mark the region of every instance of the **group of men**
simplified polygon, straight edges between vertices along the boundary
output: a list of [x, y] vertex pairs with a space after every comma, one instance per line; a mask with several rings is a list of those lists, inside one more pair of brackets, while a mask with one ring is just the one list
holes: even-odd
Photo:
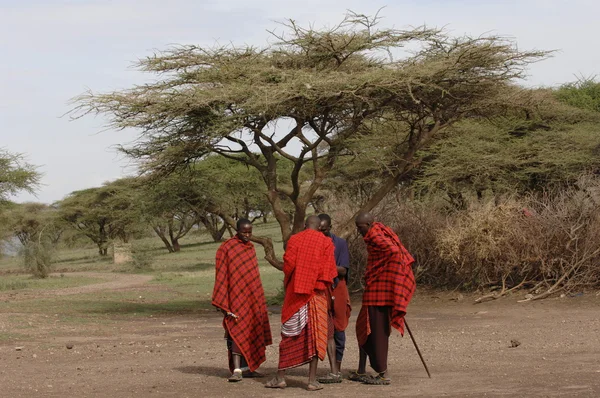
[[[308, 391], [323, 389], [322, 384], [342, 382], [341, 366], [346, 341], [345, 330], [349, 321], [351, 308], [347, 284], [350, 260], [347, 242], [331, 233], [331, 218], [326, 214], [308, 216], [305, 222], [305, 229], [291, 237], [286, 244], [283, 265], [285, 294], [281, 317], [281, 336], [278, 371], [275, 377], [264, 385], [269, 388], [286, 388], [285, 370], [309, 363]], [[386, 385], [391, 383], [387, 373], [388, 344], [392, 326], [403, 334], [404, 316], [415, 289], [415, 282], [412, 270], [413, 259], [391, 228], [375, 221], [370, 213], [360, 213], [354, 222], [367, 247], [368, 259], [364, 277], [365, 286], [361, 309], [356, 321], [356, 331], [359, 347], [359, 362], [357, 370], [348, 375], [349, 380], [375, 385]], [[231, 382], [241, 381], [245, 377], [261, 376], [256, 370], [266, 359], [266, 348], [272, 341], [265, 296], [260, 277], [255, 249], [251, 242], [252, 222], [241, 218], [237, 224], [237, 234], [219, 247], [216, 257], [216, 276], [212, 304], [224, 314], [223, 325], [227, 341]], [[316, 378], [318, 360], [323, 360], [329, 356], [330, 372], [322, 378]], [[376, 375], [368, 375], [366, 371], [367, 357]]]

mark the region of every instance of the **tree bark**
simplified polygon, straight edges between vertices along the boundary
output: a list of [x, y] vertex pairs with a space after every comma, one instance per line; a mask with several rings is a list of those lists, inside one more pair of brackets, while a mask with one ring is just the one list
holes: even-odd
[[160, 228], [161, 227], [153, 226], [152, 228], [159, 237], [166, 247], [169, 252], [170, 253], [174, 252], [174, 250], [171, 244], [167, 238], [166, 237], [164, 233]]
[[414, 166], [412, 162], [417, 151], [438, 131], [447, 126], [447, 124], [443, 125], [437, 121], [433, 126], [426, 131], [420, 134], [418, 139], [415, 140], [408, 151], [399, 159], [392, 164], [395, 171], [357, 212], [349, 219], [342, 223], [342, 226], [338, 232], [339, 236], [347, 240], [354, 229], [354, 220], [360, 213], [372, 211], [385, 197], [390, 192], [394, 189], [405, 174], [412, 170]]

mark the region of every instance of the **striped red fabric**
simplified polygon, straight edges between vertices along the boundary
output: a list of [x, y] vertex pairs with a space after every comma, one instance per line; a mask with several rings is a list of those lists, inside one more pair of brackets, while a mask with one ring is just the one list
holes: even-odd
[[282, 339], [279, 346], [279, 362], [278, 369], [283, 370], [303, 365], [309, 362], [316, 356], [321, 360], [325, 359], [327, 344], [328, 326], [327, 297], [322, 293], [314, 295], [308, 302], [308, 322], [299, 335], [291, 337], [282, 334]]
[[414, 275], [412, 269], [413, 258], [404, 247], [392, 229], [375, 221], [364, 238], [367, 247], [368, 255], [368, 261], [365, 273], [365, 289], [362, 302], [362, 306], [392, 306], [391, 320], [392, 326], [399, 330], [403, 336], [404, 330], [404, 317], [409, 303], [414, 293], [416, 286]]
[[265, 348], [272, 343], [272, 339], [263, 287], [261, 282], [255, 249], [251, 242], [244, 242], [235, 236], [222, 244], [216, 253], [216, 276], [212, 299], [213, 305], [227, 312], [234, 313], [238, 317], [226, 316], [223, 322], [223, 326], [240, 349], [251, 371], [256, 370], [266, 359]]

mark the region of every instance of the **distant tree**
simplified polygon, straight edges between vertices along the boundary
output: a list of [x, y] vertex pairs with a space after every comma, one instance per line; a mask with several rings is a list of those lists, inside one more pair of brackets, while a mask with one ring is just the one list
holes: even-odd
[[125, 178], [110, 183], [106, 183], [101, 187], [87, 189], [73, 192], [57, 204], [61, 217], [73, 227], [89, 238], [98, 246], [100, 256], [107, 256], [109, 243], [113, 239], [119, 239], [125, 243], [129, 242], [132, 235], [139, 231], [141, 224], [141, 216], [138, 193], [135, 189], [133, 179]]
[[[181, 46], [141, 61], [138, 67], [161, 76], [156, 82], [113, 93], [81, 96], [74, 111], [76, 118], [91, 112], [108, 115], [114, 128], [140, 128], [140, 141], [122, 150], [141, 163], [142, 167], [166, 173], [214, 153], [255, 168], [261, 175], [273, 213], [279, 224], [284, 241], [303, 228], [304, 219], [316, 193], [342, 157], [353, 155], [348, 147], [349, 141], [368, 137], [375, 126], [391, 119], [403, 127], [379, 145], [393, 149], [395, 156], [385, 167], [390, 172], [372, 188], [366, 200], [357, 207], [357, 211], [370, 211], [412, 170], [415, 154], [444, 129], [461, 120], [471, 117], [488, 117], [515, 105], [519, 91], [514, 84], [529, 63], [542, 59], [548, 53], [541, 51], [519, 51], [514, 43], [500, 37], [454, 38], [440, 31], [422, 27], [410, 30], [376, 29], [378, 19], [351, 13], [337, 27], [321, 30], [301, 28], [293, 20], [286, 24], [287, 32], [274, 35], [280, 42], [265, 48], [243, 47], [205, 48], [194, 46]], [[280, 269], [269, 238], [254, 238], [264, 245], [268, 262]], [[403, 58], [393, 59], [399, 49], [409, 44], [418, 49]], [[341, 223], [343, 236], [353, 230], [353, 216]], [[287, 163], [289, 185], [280, 183], [283, 163]], [[293, 207], [291, 214], [283, 208], [288, 201]], [[303, 184], [301, 179], [303, 173], [312, 177]]]
[[555, 91], [556, 97], [560, 100], [569, 105], [579, 108], [596, 112], [600, 112], [600, 82], [598, 82], [592, 78], [581, 78], [576, 82], [564, 84]]
[[257, 172], [233, 160], [215, 156], [209, 156], [188, 169], [168, 175], [151, 175], [143, 177], [138, 181], [144, 216], [170, 252], [176, 252], [180, 250], [179, 240], [189, 232], [194, 225], [202, 223], [215, 241], [220, 241], [227, 227], [222, 217], [235, 219], [239, 217], [256, 218], [263, 217], [270, 208], [263, 185]]
[[5, 230], [17, 238], [23, 246], [39, 238], [40, 230], [44, 230], [44, 234], [51, 244], [57, 245], [65, 229], [66, 225], [60, 220], [57, 209], [51, 206], [41, 203], [30, 202], [21, 204], [12, 204], [5, 214]]
[[36, 171], [36, 167], [24, 161], [23, 155], [10, 153], [4, 150], [0, 149], [0, 201], [5, 201], [11, 195], [15, 194], [20, 191], [25, 191], [33, 193], [39, 182], [41, 175]]
[[581, 175], [591, 171], [600, 171], [600, 131], [597, 124], [583, 123], [572, 125], [536, 125], [531, 129], [514, 130], [508, 125], [497, 125], [487, 122], [469, 122], [458, 124], [452, 128], [444, 139], [437, 142], [426, 152], [427, 159], [423, 164], [419, 174], [414, 178], [414, 185], [419, 191], [434, 192], [445, 192], [452, 203], [457, 207], [464, 207], [465, 202], [462, 194], [468, 194], [481, 199], [486, 192], [490, 192], [494, 195], [522, 195], [533, 192], [546, 192], [554, 188], [559, 189], [576, 182]]

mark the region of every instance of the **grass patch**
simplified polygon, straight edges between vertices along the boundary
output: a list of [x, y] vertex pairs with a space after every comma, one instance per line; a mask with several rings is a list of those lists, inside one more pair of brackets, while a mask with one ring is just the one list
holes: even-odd
[[6, 342], [23, 341], [31, 338], [29, 336], [17, 333], [7, 332], [0, 332], [0, 342]]
[[74, 276], [62, 277], [53, 275], [44, 279], [39, 279], [24, 275], [7, 275], [0, 278], [0, 292], [7, 291], [11, 291], [27, 289], [40, 290], [48, 290], [82, 286], [95, 283], [99, 283], [105, 280], [98, 278], [82, 277]]
[[[141, 273], [154, 276], [153, 280], [143, 287], [116, 291], [106, 291], [84, 294], [40, 298], [35, 300], [0, 301], [0, 314], [35, 316], [39, 314], [41, 323], [57, 321], [62, 326], [124, 319], [154, 315], [200, 314], [211, 308], [211, 299], [214, 282], [214, 256], [221, 242], [213, 242], [208, 234], [195, 232], [183, 238], [181, 252], [169, 254], [159, 238], [145, 238], [133, 242], [137, 249], [152, 258], [151, 269], [135, 269], [130, 265], [112, 265], [112, 256], [100, 257], [95, 247], [59, 250], [57, 260], [53, 266], [53, 272], [101, 271], [106, 272]], [[102, 279], [78, 277], [61, 277], [53, 275], [45, 280], [34, 279], [25, 274], [19, 258], [0, 258], [0, 291], [31, 289], [55, 289], [79, 286], [105, 281]], [[266, 296], [270, 303], [279, 295], [282, 288], [283, 273], [262, 260], [264, 252], [261, 246], [256, 245], [261, 277]], [[273, 237], [276, 254], [281, 257], [283, 252], [278, 223], [255, 225], [255, 234]]]

